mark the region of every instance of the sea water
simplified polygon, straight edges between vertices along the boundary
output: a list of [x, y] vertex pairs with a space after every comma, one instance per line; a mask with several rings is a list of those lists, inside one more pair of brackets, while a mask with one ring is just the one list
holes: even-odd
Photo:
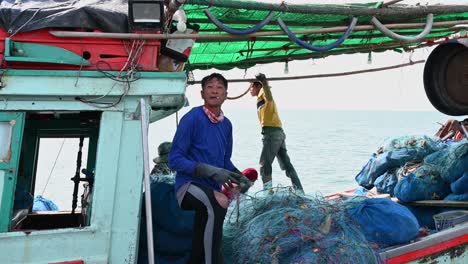
[[[286, 144], [290, 158], [302, 182], [306, 193], [311, 194], [320, 193], [324, 195], [356, 187], [354, 177], [366, 163], [372, 154], [381, 146], [385, 139], [407, 135], [434, 135], [440, 127], [440, 123], [445, 123], [450, 117], [437, 112], [377, 111], [321, 110], [295, 110], [281, 109], [281, 118], [286, 136]], [[71, 202], [73, 183], [70, 179], [75, 171], [78, 140], [67, 139], [57, 159], [62, 140], [46, 140], [47, 149], [39, 155], [41, 167], [38, 168], [38, 174], [36, 186], [36, 195], [43, 193], [44, 197], [52, 199], [63, 210], [71, 208]], [[258, 164], [262, 146], [262, 136], [255, 109], [225, 109], [224, 113], [232, 121], [234, 142], [232, 158], [233, 163], [241, 170], [250, 166], [259, 170]], [[176, 129], [176, 124], [184, 113], [188, 111], [190, 106], [177, 115], [173, 115], [150, 125], [149, 138], [149, 150], [151, 159], [157, 156], [157, 146], [164, 141], [171, 141]], [[290, 182], [275, 160], [273, 164], [273, 185], [289, 186]], [[260, 191], [262, 184], [260, 178], [250, 192]], [[51, 170], [56, 159], [57, 161], [53, 170]], [[85, 156], [82, 164], [86, 164]]]

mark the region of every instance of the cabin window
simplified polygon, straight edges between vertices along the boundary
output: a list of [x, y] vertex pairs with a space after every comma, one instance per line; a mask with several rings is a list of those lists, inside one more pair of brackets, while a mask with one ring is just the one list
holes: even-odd
[[101, 112], [33, 112], [26, 113], [15, 195], [15, 205], [20, 200], [24, 202], [34, 197], [34, 201], [30, 204], [19, 206], [24, 210], [22, 215], [15, 217], [18, 213], [17, 205], [13, 211], [13, 219], [10, 229], [12, 231], [29, 231], [78, 227], [90, 226], [92, 199], [92, 188], [94, 184], [94, 172]]
[[10, 161], [11, 153], [11, 142], [13, 129], [15, 122], [15, 120], [13, 120], [9, 122], [0, 122], [0, 162], [8, 162]]
[[[76, 176], [76, 170], [78, 159], [78, 154], [80, 138], [40, 138], [36, 177], [35, 178], [34, 194], [37, 198], [38, 195], [53, 201], [60, 211], [72, 211], [72, 196], [74, 189], [74, 183], [71, 179]], [[85, 167], [87, 159], [87, 154], [89, 142], [89, 138], [84, 138], [81, 153], [81, 170]], [[83, 183], [78, 184], [77, 194], [83, 194]], [[80, 197], [78, 197], [76, 210], [80, 212], [81, 206]], [[85, 177], [80, 169], [79, 177]]]

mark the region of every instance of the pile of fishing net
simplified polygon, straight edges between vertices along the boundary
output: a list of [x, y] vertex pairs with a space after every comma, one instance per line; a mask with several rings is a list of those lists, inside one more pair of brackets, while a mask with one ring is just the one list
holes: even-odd
[[437, 139], [425, 136], [404, 136], [387, 140], [379, 150], [375, 153], [372, 156], [368, 162], [358, 174], [355, 178], [359, 185], [368, 189], [373, 188], [378, 178], [387, 173], [393, 173], [394, 170], [403, 166], [408, 162], [421, 160], [428, 155], [447, 147], [444, 143], [437, 141]]
[[374, 251], [378, 245], [368, 242], [358, 223], [351, 217], [347, 210], [353, 206], [338, 199], [328, 200], [322, 197], [312, 197], [297, 194], [289, 188], [278, 187], [269, 193], [262, 192], [251, 196], [244, 196], [238, 201], [232, 202], [225, 219], [223, 242], [223, 253], [226, 259], [225, 263], [378, 263], [378, 258]]
[[[468, 141], [464, 139], [457, 142], [442, 142], [438, 139], [425, 136], [403, 136], [387, 140], [383, 145], [371, 158], [355, 178], [359, 185], [368, 190], [374, 188], [380, 194], [389, 194], [404, 202], [410, 202], [422, 200], [445, 200], [468, 201]], [[435, 229], [433, 215], [439, 213], [441, 208], [422, 210], [408, 206], [418, 219], [420, 225]]]

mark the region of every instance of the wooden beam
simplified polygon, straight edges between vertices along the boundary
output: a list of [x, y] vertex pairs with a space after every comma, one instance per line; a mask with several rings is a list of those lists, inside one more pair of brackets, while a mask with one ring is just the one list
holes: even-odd
[[396, 198], [392, 198], [392, 200], [402, 204], [414, 206], [435, 207], [451, 207], [468, 208], [468, 201], [458, 201], [438, 200], [427, 200], [417, 201], [406, 203], [401, 201]]

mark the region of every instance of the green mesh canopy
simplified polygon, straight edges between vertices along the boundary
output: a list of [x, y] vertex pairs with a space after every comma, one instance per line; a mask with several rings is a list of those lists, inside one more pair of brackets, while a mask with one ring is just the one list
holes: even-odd
[[[299, 5], [292, 5], [270, 4], [262, 2], [239, 0], [187, 0], [184, 7], [189, 23], [200, 25], [199, 35], [213, 35], [213, 38], [199, 38], [193, 46], [189, 61], [185, 68], [189, 70], [214, 68], [224, 70], [235, 68], [248, 68], [260, 63], [284, 62], [301, 59], [322, 58], [331, 55], [354, 53], [382, 52], [388, 50], [393, 50], [399, 52], [429, 46], [436, 41], [454, 34], [453, 26], [459, 24], [468, 24], [468, 5], [460, 5], [458, 9], [451, 6], [433, 6], [431, 10], [434, 15], [432, 30], [424, 39], [416, 41], [403, 43], [388, 37], [370, 23], [373, 13], [386, 26], [391, 25], [390, 30], [401, 36], [415, 36], [422, 32], [426, 23], [427, 8], [418, 6], [394, 5], [390, 7], [379, 8], [381, 3], [328, 5], [307, 4]], [[281, 18], [291, 31], [310, 30], [323, 30], [319, 33], [295, 34], [298, 38], [307, 43], [316, 46], [330, 45], [339, 39], [351, 22], [351, 17], [356, 17], [358, 21], [355, 29], [343, 43], [337, 47], [326, 51], [318, 52], [303, 48], [287, 37], [278, 25], [277, 18]], [[267, 17], [270, 11], [274, 12], [273, 19], [258, 32], [266, 34], [261, 36], [247, 36], [231, 35], [230, 39], [218, 37], [230, 34], [221, 30], [207, 18], [203, 9], [208, 9], [212, 15], [228, 27], [241, 30], [251, 28]], [[342, 28], [338, 32], [337, 27]]]

